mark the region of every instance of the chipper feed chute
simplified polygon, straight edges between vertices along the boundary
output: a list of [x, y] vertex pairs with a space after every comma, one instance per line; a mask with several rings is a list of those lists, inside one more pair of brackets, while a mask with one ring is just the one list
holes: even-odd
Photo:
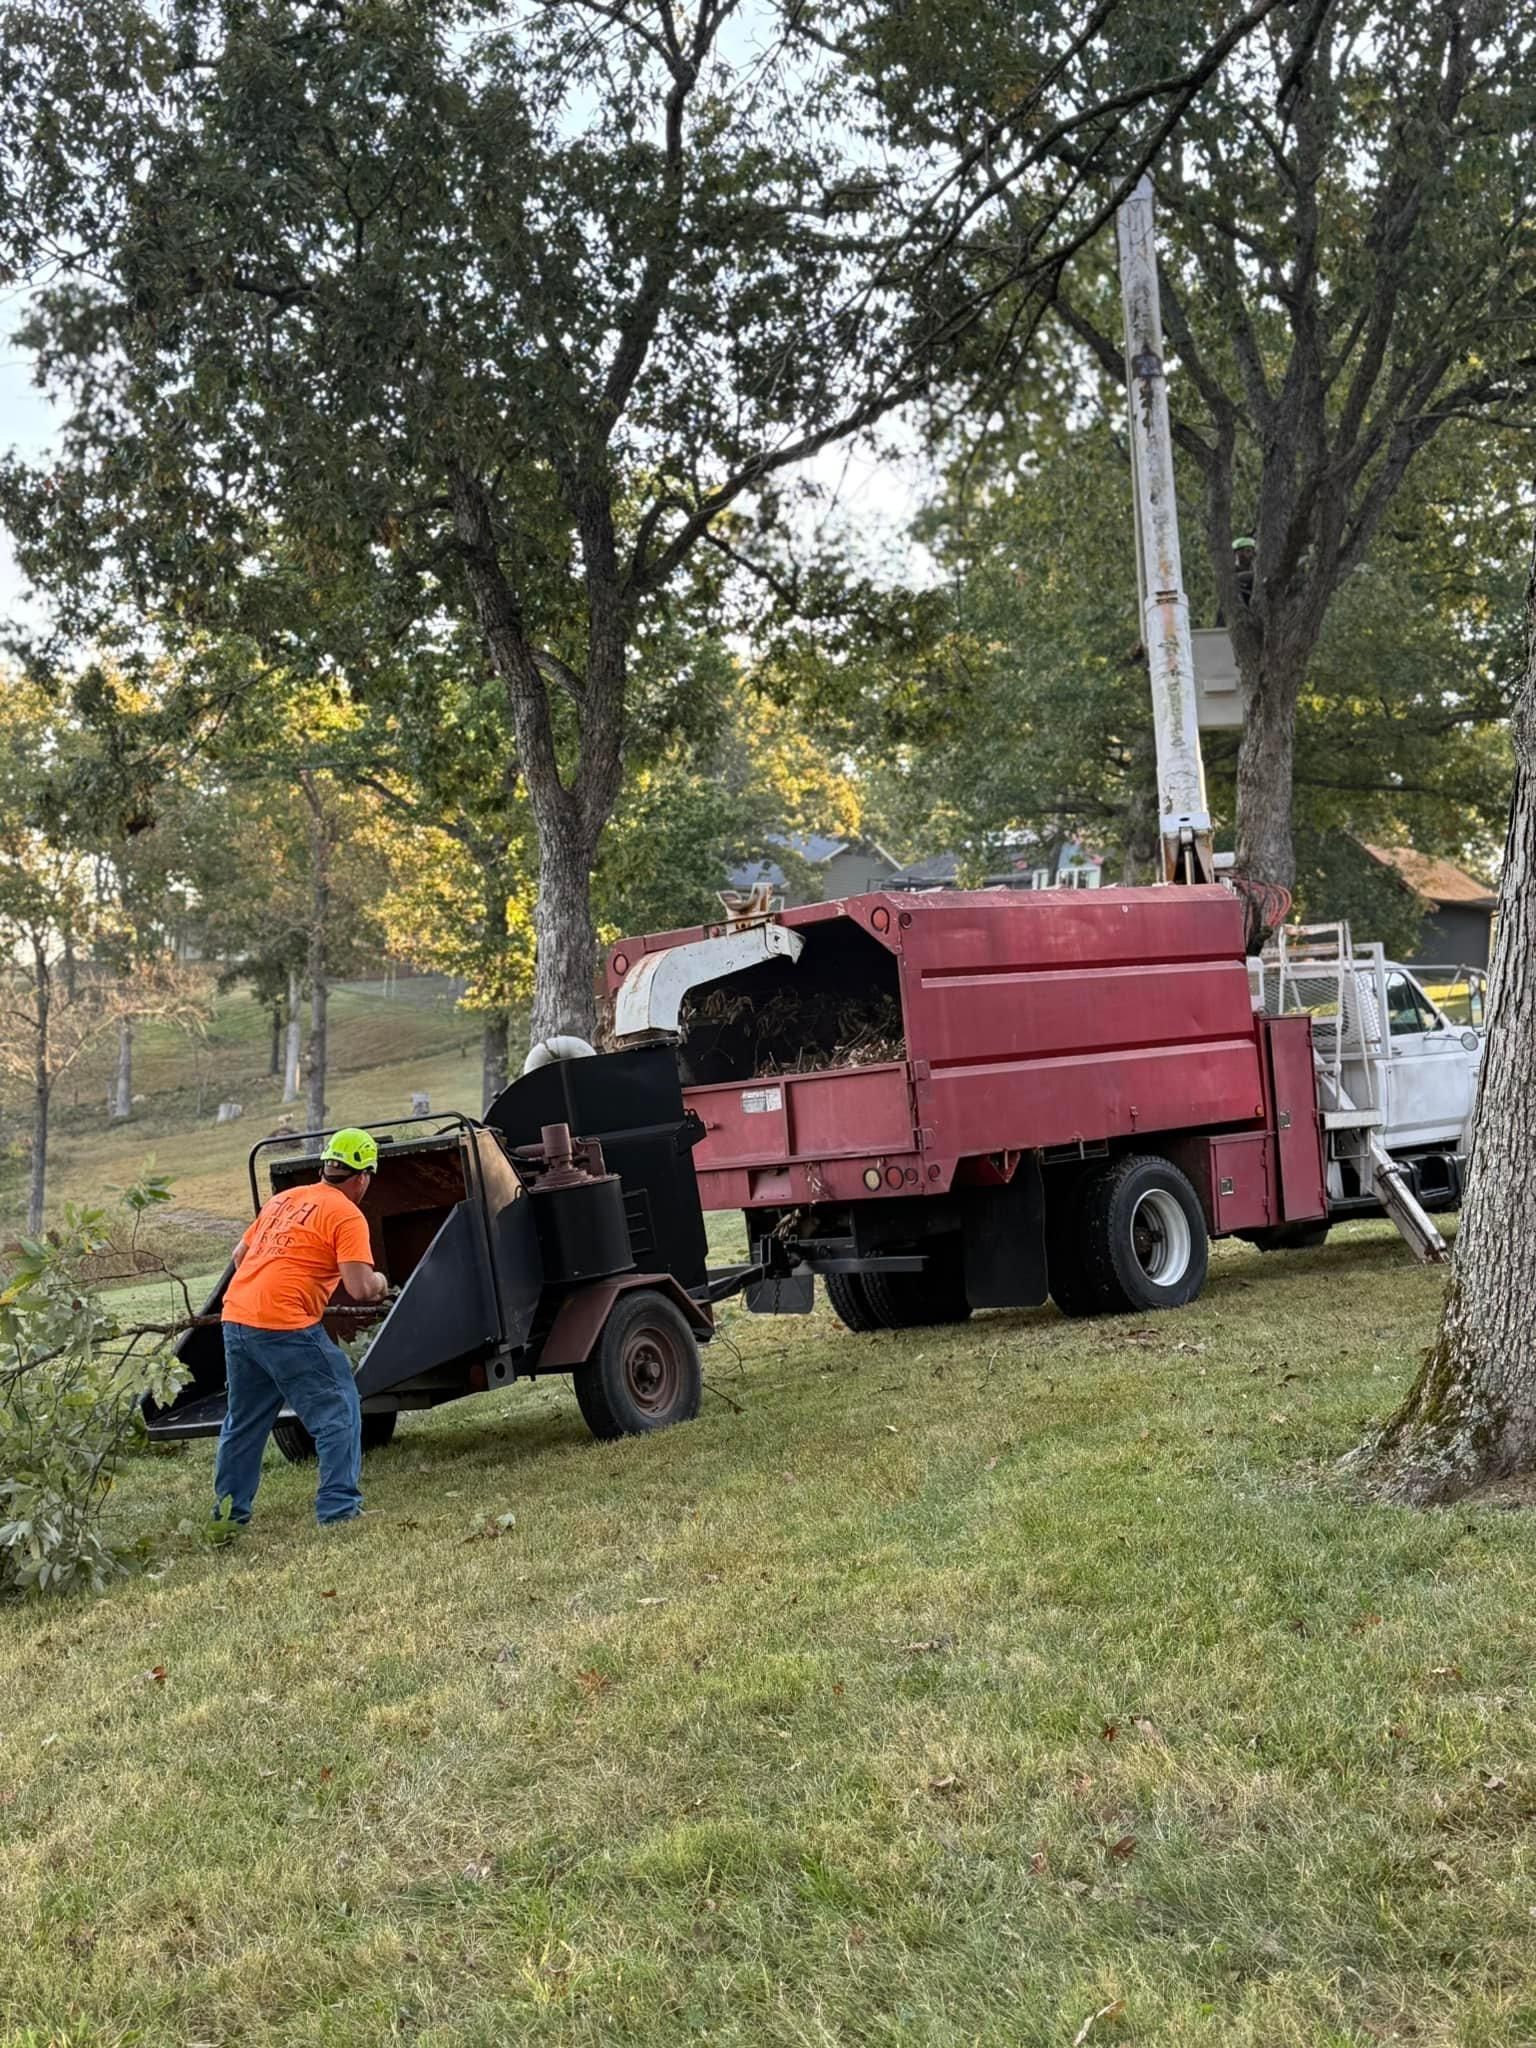
[[[391, 1283], [391, 1299], [372, 1308], [335, 1298], [325, 1325], [339, 1340], [372, 1333], [357, 1374], [366, 1446], [388, 1441], [400, 1410], [429, 1407], [541, 1372], [572, 1371], [582, 1411], [595, 1433], [606, 1436], [650, 1430], [696, 1413], [701, 1383], [697, 1344], [710, 1336], [703, 1220], [690, 1152], [693, 1137], [671, 1053], [657, 1047], [549, 1067], [516, 1081], [496, 1100], [484, 1125], [466, 1117], [439, 1117], [381, 1129], [380, 1166], [363, 1204], [375, 1263]], [[169, 1408], [145, 1407], [151, 1437], [176, 1438], [215, 1434], [226, 1410], [223, 1345], [217, 1321], [231, 1265], [177, 1349], [191, 1379]], [[264, 1142], [251, 1153], [252, 1198], [260, 1205], [258, 1165], [266, 1165], [273, 1193], [318, 1179], [321, 1133]], [[285, 1414], [275, 1433], [288, 1456], [306, 1456], [310, 1446], [298, 1418]]]

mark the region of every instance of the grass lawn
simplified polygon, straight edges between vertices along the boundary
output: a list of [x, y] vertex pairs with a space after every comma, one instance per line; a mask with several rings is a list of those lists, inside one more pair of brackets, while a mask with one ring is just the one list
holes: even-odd
[[[227, 1222], [249, 1220], [246, 1155], [283, 1115], [279, 1082], [269, 1075], [269, 1013], [242, 990], [218, 999], [206, 1039], [197, 1044], [162, 1027], [145, 1027], [136, 1054], [136, 1086], [145, 1096], [127, 1125], [108, 1125], [95, 1081], [84, 1083], [79, 1105], [61, 1100], [50, 1147], [49, 1215], [66, 1200], [102, 1202], [105, 1187], [133, 1179], [149, 1161], [173, 1178], [175, 1198], [167, 1220], [156, 1218], [142, 1240], [178, 1266], [219, 1264], [232, 1234]], [[441, 984], [404, 981], [392, 998], [377, 984], [351, 984], [334, 991], [330, 1011], [330, 1106], [334, 1122], [370, 1122], [408, 1115], [413, 1092], [427, 1091], [435, 1108], [479, 1112], [481, 1078], [478, 1022], [454, 1009]], [[19, 1227], [25, 1213], [27, 1164], [19, 1156], [0, 1166], [0, 1238]], [[217, 1126], [213, 1115], [220, 1100], [241, 1100], [246, 1114], [236, 1122]], [[12, 1121], [21, 1128], [24, 1105], [12, 1104]], [[203, 1076], [201, 1113], [198, 1108], [198, 1073]], [[289, 1111], [302, 1123], [302, 1103]]]
[[118, 1484], [119, 1515], [158, 1545], [162, 1567], [98, 1602], [0, 1615], [1, 2048], [601, 2044], [1209, 2044], [1526, 2043], [1536, 2039], [1536, 1731], [1531, 1694], [1536, 1567], [1528, 1521], [1488, 1506], [1422, 1516], [1355, 1505], [1330, 1464], [1395, 1397], [1432, 1328], [1440, 1287], [1383, 1227], [1355, 1227], [1305, 1257], [1222, 1250], [1201, 1304], [1165, 1318], [1069, 1325], [1050, 1312], [982, 1316], [961, 1330], [850, 1337], [821, 1306], [809, 1321], [727, 1315], [701, 1420], [655, 1440], [593, 1445], [561, 1381], [411, 1419], [367, 1472], [370, 1518], [325, 1537], [310, 1522], [312, 1474], [271, 1461], [253, 1530], [224, 1550], [200, 1544], [212, 1448], [134, 1459]]

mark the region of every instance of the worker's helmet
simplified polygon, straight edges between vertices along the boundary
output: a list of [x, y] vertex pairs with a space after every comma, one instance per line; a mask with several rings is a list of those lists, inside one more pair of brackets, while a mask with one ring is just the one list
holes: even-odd
[[336, 1161], [349, 1167], [355, 1172], [372, 1171], [376, 1169], [378, 1158], [378, 1144], [372, 1135], [360, 1128], [348, 1127], [334, 1133], [321, 1155], [322, 1163]]
[[1253, 537], [1245, 535], [1234, 539], [1232, 544], [1234, 551], [1241, 550], [1256, 550], [1256, 541]]

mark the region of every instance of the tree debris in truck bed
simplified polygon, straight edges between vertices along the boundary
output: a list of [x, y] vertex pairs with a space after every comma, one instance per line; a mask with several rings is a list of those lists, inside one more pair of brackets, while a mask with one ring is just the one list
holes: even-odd
[[689, 1041], [712, 1033], [742, 1055], [745, 1075], [769, 1077], [904, 1060], [906, 1052], [899, 996], [881, 991], [863, 996], [811, 990], [781, 990], [760, 1002], [742, 992], [715, 989], [692, 1002], [688, 1021]]

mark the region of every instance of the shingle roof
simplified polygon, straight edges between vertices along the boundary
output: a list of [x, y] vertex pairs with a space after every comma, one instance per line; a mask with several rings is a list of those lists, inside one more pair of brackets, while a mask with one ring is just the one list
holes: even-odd
[[953, 853], [945, 853], [911, 863], [887, 877], [885, 886], [896, 888], [918, 885], [940, 885], [957, 881], [960, 873], [960, 857]]
[[1469, 904], [1492, 908], [1497, 906], [1497, 892], [1446, 860], [1420, 854], [1409, 848], [1382, 848], [1366, 843], [1366, 851], [1379, 862], [1394, 869], [1409, 888], [1435, 906], [1451, 903]]
[[[863, 848], [883, 862], [891, 858], [878, 843], [858, 835], [842, 838], [813, 833], [769, 833], [765, 835], [767, 845], [787, 848], [812, 865], [822, 866], [849, 848]], [[731, 870], [728, 877], [730, 886], [740, 889], [749, 888], [762, 880], [777, 888], [785, 885], [785, 871], [770, 855]]]

